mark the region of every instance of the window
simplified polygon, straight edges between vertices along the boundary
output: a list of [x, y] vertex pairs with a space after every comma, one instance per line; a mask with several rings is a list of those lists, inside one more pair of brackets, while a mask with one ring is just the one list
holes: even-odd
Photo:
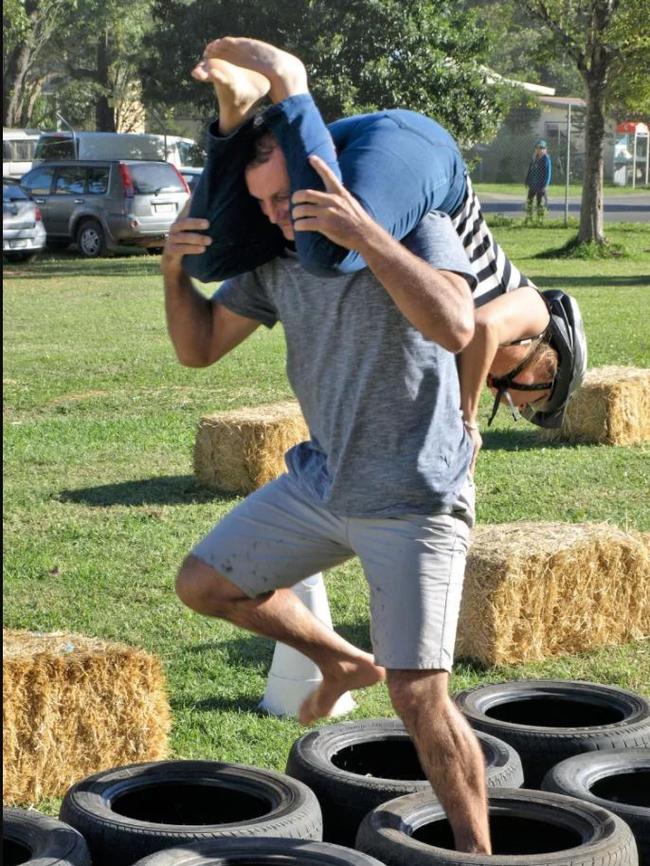
[[30, 172], [22, 178], [21, 183], [30, 195], [46, 195], [50, 193], [51, 186], [52, 182], [53, 168], [38, 168]]
[[84, 193], [85, 181], [85, 168], [81, 167], [71, 167], [58, 168], [55, 174], [54, 193], [58, 195], [78, 195]]
[[154, 194], [162, 191], [185, 192], [185, 188], [181, 177], [171, 165], [162, 163], [143, 163], [128, 163], [128, 169], [132, 178], [136, 194]]
[[12, 161], [12, 143], [9, 141], [3, 141], [3, 161]]
[[3, 183], [3, 202], [22, 201], [29, 200], [29, 198], [23, 189], [17, 184]]
[[104, 167], [88, 168], [87, 181], [89, 194], [98, 195], [106, 193], [108, 188], [109, 170], [108, 166]]
[[50, 137], [46, 136], [41, 136], [36, 148], [36, 157], [40, 159], [52, 160], [63, 159], [75, 159], [75, 143], [71, 137], [66, 137], [59, 135]]

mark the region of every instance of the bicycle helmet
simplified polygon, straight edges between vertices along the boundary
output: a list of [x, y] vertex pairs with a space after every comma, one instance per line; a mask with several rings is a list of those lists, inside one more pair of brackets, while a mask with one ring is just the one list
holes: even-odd
[[587, 345], [583, 322], [578, 305], [574, 298], [560, 290], [547, 290], [540, 293], [549, 310], [550, 320], [544, 335], [550, 345], [558, 354], [558, 368], [553, 381], [528, 385], [516, 383], [516, 377], [526, 365], [526, 359], [513, 370], [501, 377], [490, 377], [489, 384], [497, 389], [490, 424], [493, 419], [503, 396], [507, 398], [516, 419], [517, 414], [508, 393], [509, 388], [532, 391], [551, 389], [550, 395], [542, 406], [531, 403], [520, 410], [521, 415], [533, 424], [545, 428], [557, 428], [561, 426], [569, 400], [583, 381], [587, 365]]

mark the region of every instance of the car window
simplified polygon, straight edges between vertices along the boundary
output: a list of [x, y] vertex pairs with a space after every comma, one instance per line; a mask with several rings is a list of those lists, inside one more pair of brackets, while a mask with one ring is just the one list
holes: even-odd
[[29, 200], [29, 196], [25, 192], [18, 184], [11, 184], [3, 183], [3, 202], [8, 202], [22, 200]]
[[88, 169], [87, 180], [89, 194], [105, 194], [108, 188], [109, 172], [109, 166], [97, 167]]
[[162, 191], [184, 192], [185, 190], [181, 177], [171, 165], [163, 163], [137, 163], [129, 162], [128, 167], [132, 179], [136, 194], [151, 194]]
[[75, 159], [75, 141], [70, 137], [53, 137], [41, 136], [37, 144], [35, 154], [36, 158], [48, 160], [71, 159]]
[[50, 193], [50, 191], [54, 169], [52, 168], [44, 168], [38, 167], [21, 178], [21, 184], [27, 191], [31, 195], [45, 195]]
[[83, 194], [85, 185], [85, 175], [86, 171], [85, 167], [71, 166], [65, 166], [57, 169], [55, 173], [54, 186], [54, 193], [58, 195], [68, 195]]

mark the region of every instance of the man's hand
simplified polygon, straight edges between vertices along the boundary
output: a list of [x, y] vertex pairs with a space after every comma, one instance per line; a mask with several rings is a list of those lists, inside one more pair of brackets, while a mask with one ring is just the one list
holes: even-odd
[[314, 231], [319, 232], [338, 245], [351, 250], [361, 251], [370, 232], [380, 230], [356, 199], [349, 193], [323, 160], [315, 156], [310, 156], [309, 162], [324, 182], [326, 192], [314, 190], [297, 190], [292, 197], [294, 227], [294, 231]]
[[199, 232], [209, 229], [209, 222], [204, 219], [187, 217], [188, 204], [186, 205], [170, 228], [170, 232], [164, 246], [161, 264], [163, 268], [167, 266], [180, 266], [183, 255], [197, 255], [203, 253], [212, 242], [210, 237]]

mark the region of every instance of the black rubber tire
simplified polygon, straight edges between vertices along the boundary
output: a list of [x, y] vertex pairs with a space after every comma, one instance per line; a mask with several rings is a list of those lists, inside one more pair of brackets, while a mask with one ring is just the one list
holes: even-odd
[[[430, 791], [431, 787], [422, 770], [413, 744], [400, 719], [368, 719], [325, 726], [307, 733], [294, 742], [289, 754], [286, 773], [310, 786], [318, 798], [323, 816], [323, 839], [343, 845], [353, 845], [359, 825], [366, 814], [380, 804], [396, 797], [419, 791]], [[477, 735], [485, 756], [488, 786], [518, 788], [523, 782], [523, 772], [520, 759], [513, 748], [491, 736], [478, 731]]]
[[76, 241], [79, 252], [84, 258], [95, 258], [104, 256], [107, 250], [106, 239], [104, 229], [99, 221], [92, 219], [86, 219], [80, 223], [76, 233]]
[[369, 855], [336, 845], [319, 842], [285, 839], [253, 839], [221, 840], [209, 842], [193, 843], [182, 848], [168, 849], [149, 856], [138, 862], [135, 866], [234, 866], [239, 863], [243, 866], [276, 866], [280, 863], [284, 866], [385, 866], [381, 862]]
[[17, 866], [26, 862], [31, 866], [90, 866], [91, 862], [88, 848], [84, 839], [79, 832], [61, 821], [32, 810], [3, 807], [3, 841], [2, 860], [3, 866]]
[[650, 866], [650, 749], [626, 749], [597, 753], [586, 753], [568, 758], [549, 770], [542, 783], [542, 789], [565, 794], [594, 803], [615, 813], [628, 824], [636, 840], [641, 866]]
[[300, 838], [318, 840], [322, 839], [322, 817], [315, 795], [302, 783], [278, 772], [235, 764], [212, 761], [164, 761], [131, 765], [100, 772], [72, 786], [65, 796], [61, 808], [61, 818], [76, 828], [85, 836], [95, 866], [129, 866], [142, 857], [163, 849], [198, 840], [247, 836]]
[[618, 687], [578, 681], [538, 680], [526, 680], [478, 686], [458, 693], [453, 700], [474, 728], [491, 734], [509, 743], [520, 755], [524, 770], [524, 786], [538, 789], [545, 774], [552, 766], [573, 755], [588, 751], [650, 747], [650, 702], [642, 696]]
[[523, 789], [493, 789], [488, 792], [493, 855], [460, 853], [454, 849], [450, 826], [440, 803], [428, 793], [411, 794], [385, 803], [367, 815], [360, 827], [356, 842], [357, 848], [383, 860], [386, 866], [588, 866], [639, 866], [633, 835], [625, 823], [614, 814], [592, 804], [562, 795]]

